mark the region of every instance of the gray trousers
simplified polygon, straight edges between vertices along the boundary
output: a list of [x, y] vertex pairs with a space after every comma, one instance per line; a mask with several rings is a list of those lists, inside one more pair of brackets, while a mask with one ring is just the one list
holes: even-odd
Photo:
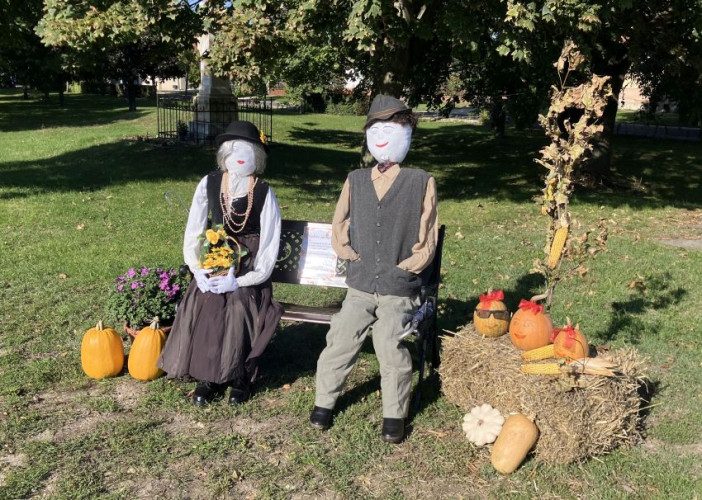
[[327, 346], [322, 352], [317, 364], [315, 405], [324, 408], [333, 409], [347, 377], [355, 364], [359, 352], [370, 328], [374, 329], [372, 336], [374, 349], [380, 365], [381, 387], [384, 418], [405, 418], [408, 414], [412, 375], [412, 361], [409, 351], [397, 338], [411, 319], [413, 310], [419, 305], [419, 298], [372, 294], [349, 288], [341, 309], [337, 314], [332, 317], [330, 329], [326, 337]]

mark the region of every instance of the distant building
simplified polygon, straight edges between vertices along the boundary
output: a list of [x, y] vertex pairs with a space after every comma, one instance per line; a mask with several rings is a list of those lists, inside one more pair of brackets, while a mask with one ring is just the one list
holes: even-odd
[[628, 77], [626, 77], [622, 89], [619, 96], [619, 109], [632, 110], [639, 110], [648, 103], [648, 98], [643, 95], [637, 82]]
[[[156, 78], [156, 86], [157, 92], [180, 91], [186, 91], [186, 80], [185, 76], [180, 78], [174, 78], [164, 79]], [[152, 86], [153, 82], [151, 78], [148, 78], [141, 81], [141, 84], [144, 85]]]

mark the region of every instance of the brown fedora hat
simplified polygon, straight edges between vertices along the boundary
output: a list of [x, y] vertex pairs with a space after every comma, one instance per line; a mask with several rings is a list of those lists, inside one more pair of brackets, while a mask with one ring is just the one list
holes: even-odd
[[413, 111], [405, 103], [394, 97], [378, 93], [372, 101], [364, 128], [368, 127], [372, 122], [379, 121], [388, 120], [394, 115], [401, 112], [410, 113]]

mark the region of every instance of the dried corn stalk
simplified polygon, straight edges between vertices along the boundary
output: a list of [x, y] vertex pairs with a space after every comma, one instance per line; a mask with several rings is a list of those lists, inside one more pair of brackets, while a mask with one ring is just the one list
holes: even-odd
[[550, 144], [540, 151], [541, 156], [534, 161], [547, 169], [541, 204], [541, 213], [550, 217], [547, 245], [543, 248], [547, 258], [535, 260], [533, 271], [543, 274], [546, 278], [546, 291], [531, 300], [546, 300], [546, 307], [550, 308], [554, 289], [558, 281], [578, 273], [582, 274], [582, 263], [589, 256], [602, 250], [606, 241], [606, 228], [601, 220], [597, 228], [586, 231], [579, 237], [573, 237], [569, 202], [580, 168], [590, 157], [594, 142], [603, 129], [602, 119], [607, 101], [612, 95], [609, 77], [592, 76], [588, 82], [574, 87], [567, 86], [568, 76], [586, 60], [573, 42], [567, 42], [556, 65], [561, 81], [561, 87], [553, 87], [550, 107], [546, 115], [538, 118], [551, 140]]

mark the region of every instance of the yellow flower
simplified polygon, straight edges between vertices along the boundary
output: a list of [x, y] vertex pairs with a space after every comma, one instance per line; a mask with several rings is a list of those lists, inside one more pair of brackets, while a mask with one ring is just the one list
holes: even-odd
[[225, 230], [222, 228], [221, 228], [217, 230], [217, 234], [224, 238], [227, 236]]
[[208, 229], [205, 234], [206, 238], [211, 245], [217, 244], [219, 241], [220, 237], [218, 233], [210, 229]]

